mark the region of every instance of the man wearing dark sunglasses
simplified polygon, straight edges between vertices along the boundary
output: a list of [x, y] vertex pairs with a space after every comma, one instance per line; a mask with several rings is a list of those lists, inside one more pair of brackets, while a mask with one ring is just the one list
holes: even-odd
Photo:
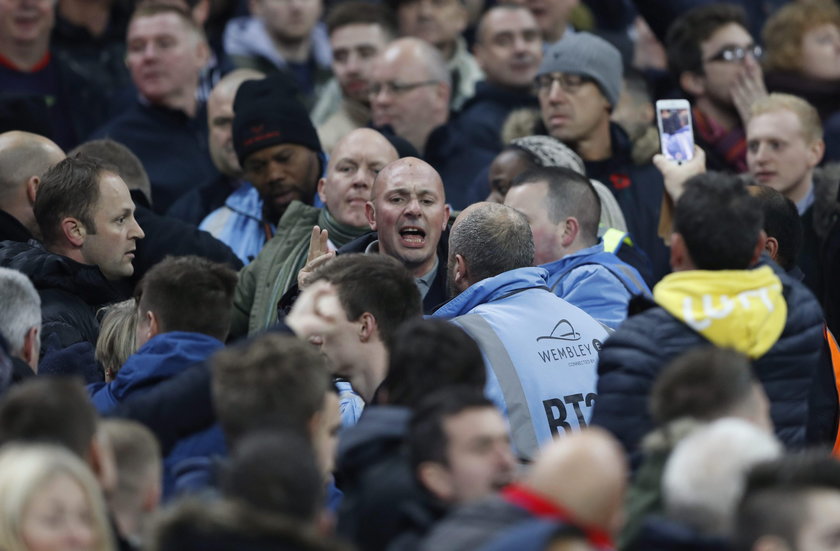
[[753, 102], [767, 95], [760, 63], [763, 51], [750, 34], [743, 9], [730, 4], [709, 4], [689, 11], [675, 21], [669, 29], [666, 40], [669, 69], [693, 104], [695, 140], [706, 153], [708, 169], [741, 172], [746, 170], [746, 147], [744, 128]]

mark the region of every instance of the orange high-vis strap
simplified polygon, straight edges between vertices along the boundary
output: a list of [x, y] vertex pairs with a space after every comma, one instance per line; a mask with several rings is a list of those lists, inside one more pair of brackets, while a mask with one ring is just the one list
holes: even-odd
[[[840, 397], [840, 349], [832, 333], [828, 330], [827, 326], [824, 326], [824, 337], [829, 347], [834, 375], [835, 384], [838, 393], [838, 397]], [[840, 458], [840, 426], [838, 426], [838, 431], [835, 437], [835, 441], [832, 453], [833, 456]]]

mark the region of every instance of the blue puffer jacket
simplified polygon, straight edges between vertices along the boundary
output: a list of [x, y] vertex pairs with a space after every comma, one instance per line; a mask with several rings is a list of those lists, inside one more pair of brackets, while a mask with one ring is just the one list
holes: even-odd
[[509, 417], [513, 444], [520, 457], [532, 459], [539, 447], [557, 436], [586, 427], [590, 418], [592, 403], [598, 399], [595, 393], [597, 357], [603, 342], [608, 337], [608, 330], [585, 312], [549, 292], [546, 281], [547, 273], [543, 268], [530, 267], [511, 270], [475, 283], [435, 312], [434, 317], [449, 319], [461, 327], [476, 341], [483, 354], [488, 373], [486, 393]]
[[[598, 400], [594, 409], [592, 423], [605, 427], [620, 440], [629, 454], [635, 459], [640, 440], [655, 427], [648, 412], [648, 401], [655, 379], [670, 360], [693, 347], [711, 344], [708, 340], [655, 304], [650, 303], [650, 307], [642, 313], [629, 317], [605, 343], [599, 359]], [[788, 447], [803, 447], [806, 443], [806, 429], [815, 422], [810, 417], [819, 414], [811, 402], [814, 382], [820, 380], [818, 367], [826, 367], [823, 356], [822, 313], [818, 302], [803, 284], [792, 279], [773, 263], [769, 263], [783, 284], [782, 292], [788, 306], [788, 316], [782, 334], [769, 351], [753, 363], [757, 376], [763, 385], [771, 405], [771, 416], [777, 436]], [[834, 419], [822, 420], [833, 424]]]

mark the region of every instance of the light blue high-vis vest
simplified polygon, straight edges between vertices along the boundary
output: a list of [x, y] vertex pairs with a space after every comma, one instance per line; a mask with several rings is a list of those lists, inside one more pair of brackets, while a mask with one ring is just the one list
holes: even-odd
[[547, 286], [547, 272], [541, 268], [520, 268], [484, 280], [475, 284], [436, 311], [432, 316], [450, 320], [464, 329], [480, 346], [488, 372], [486, 395], [499, 406], [509, 419], [513, 444], [520, 458], [532, 460], [539, 447], [551, 439], [587, 427], [596, 398], [597, 366], [598, 354], [609, 330], [583, 311], [551, 293]]

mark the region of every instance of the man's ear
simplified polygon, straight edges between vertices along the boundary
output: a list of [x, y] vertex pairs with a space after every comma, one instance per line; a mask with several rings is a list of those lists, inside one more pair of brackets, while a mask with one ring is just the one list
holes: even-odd
[[374, 205], [371, 201], [367, 201], [365, 205], [365, 212], [367, 220], [371, 230], [377, 231], [376, 223], [375, 218], [375, 209]]
[[690, 269], [687, 265], [687, 252], [684, 241], [679, 233], [675, 232], [671, 234], [670, 243], [670, 265], [673, 271], [678, 271]]
[[701, 74], [690, 71], [685, 71], [680, 74], [679, 81], [680, 87], [688, 94], [695, 97], [701, 95], [705, 92], [705, 77]]
[[210, 8], [210, 0], [199, 0], [192, 9], [191, 12], [192, 19], [197, 22], [195, 23], [203, 28], [209, 16]]
[[765, 242], [763, 250], [775, 261], [777, 261], [778, 250], [779, 246], [777, 239], [773, 237], [768, 236]]
[[40, 177], [36, 176], [32, 176], [27, 180], [26, 185], [26, 193], [30, 206], [33, 206], [36, 198], [38, 188], [41, 182]]
[[374, 316], [368, 312], [364, 312], [358, 321], [362, 324], [359, 330], [359, 338], [361, 342], [367, 342], [376, 335], [378, 334], [378, 325]]
[[417, 478], [424, 487], [439, 499], [445, 502], [452, 500], [453, 496], [453, 491], [450, 474], [441, 463], [427, 461], [420, 464], [417, 468]]
[[562, 246], [566, 248], [572, 245], [580, 232], [580, 226], [578, 220], [574, 217], [567, 217], [561, 228], [562, 229], [562, 233], [560, 237]]
[[320, 178], [317, 184], [317, 192], [320, 199], [322, 203], [326, 204], [326, 199], [324, 191], [325, 186], [326, 182], [325, 178]]
[[456, 286], [456, 289], [460, 291], [469, 287], [469, 269], [465, 258], [459, 254], [455, 254], [455, 262], [453, 280]]
[[95, 475], [103, 492], [107, 496], [116, 488], [117, 480], [117, 473], [115, 460], [112, 445], [107, 435], [101, 427], [99, 427], [91, 440], [88, 452], [88, 464]]
[[86, 228], [78, 219], [71, 217], [66, 217], [60, 221], [61, 229], [65, 239], [75, 247], [79, 248], [84, 244], [86, 237]]
[[153, 311], [147, 310], [145, 312], [140, 314], [146, 326], [146, 339], [147, 341], [160, 333], [159, 321], [156, 315]]
[[28, 330], [24, 336], [24, 341], [21, 353], [22, 359], [29, 365], [33, 372], [37, 374], [38, 370], [38, 363], [40, 351], [39, 348], [39, 338], [40, 326], [33, 326]]
[[813, 142], [808, 148], [808, 162], [811, 167], [815, 167], [819, 164], [822, 159], [825, 152], [825, 143], [822, 139], [818, 139]]
[[448, 225], [451, 214], [451, 208], [449, 204], [447, 204], [449, 203], [445, 204], [445, 216], [442, 225], [441, 231], [445, 231], [447, 226]]
[[750, 267], [754, 265], [758, 262], [760, 258], [762, 253], [765, 249], [765, 244], [768, 238], [764, 230], [761, 230], [756, 244], [750, 264]]
[[208, 43], [203, 39], [198, 39], [196, 46], [196, 56], [197, 62], [199, 69], [204, 68], [207, 64], [210, 58], [210, 49]]
[[141, 507], [143, 512], [150, 513], [154, 512], [159, 506], [162, 494], [160, 478], [158, 475], [157, 477], [147, 477], [150, 479], [146, 481], [146, 486], [143, 491]]

